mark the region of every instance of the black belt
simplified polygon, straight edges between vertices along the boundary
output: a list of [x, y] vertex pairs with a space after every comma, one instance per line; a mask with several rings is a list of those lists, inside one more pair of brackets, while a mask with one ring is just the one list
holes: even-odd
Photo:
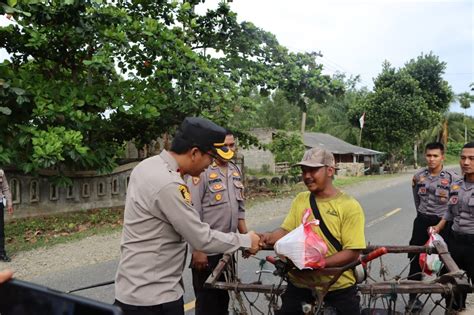
[[457, 241], [465, 243], [470, 243], [474, 244], [474, 234], [466, 234], [454, 231], [453, 229], [452, 231], [452, 235], [456, 241]]
[[438, 215], [432, 215], [419, 212], [418, 211], [418, 216], [419, 216], [426, 219], [433, 220], [440, 220], [443, 218], [436, 216]]

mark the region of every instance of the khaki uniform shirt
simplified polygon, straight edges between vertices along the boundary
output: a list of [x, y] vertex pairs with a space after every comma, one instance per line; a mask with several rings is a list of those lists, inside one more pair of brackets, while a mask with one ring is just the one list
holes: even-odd
[[0, 170], [0, 202], [3, 202], [3, 198], [5, 197], [7, 201], [7, 207], [13, 206], [12, 205], [12, 198], [10, 190], [6, 176], [3, 170], [1, 168]]
[[416, 173], [413, 178], [413, 183], [412, 183], [415, 206], [418, 212], [427, 215], [435, 215], [442, 218], [448, 209], [448, 203], [450, 187], [451, 183], [460, 177], [456, 173], [443, 169], [438, 176], [432, 176], [427, 168], [424, 168]]
[[251, 240], [249, 236], [232, 233], [224, 233], [210, 229], [209, 225], [201, 221], [196, 211], [192, 206], [188, 190], [178, 171], [177, 161], [167, 151], [163, 151], [160, 155], [146, 159], [134, 168], [130, 177], [125, 207], [124, 222], [121, 244], [121, 256], [115, 280], [116, 299], [126, 304], [144, 306], [156, 305], [177, 300], [183, 295], [184, 290], [182, 276], [186, 258], [186, 241], [194, 248], [207, 253], [214, 252], [228, 252], [251, 247]]
[[224, 232], [236, 232], [238, 227], [238, 219], [245, 219], [244, 197], [242, 179], [241, 173], [237, 166], [230, 163], [227, 164], [227, 172], [214, 163], [205, 170], [199, 177], [195, 177], [188, 179], [188, 184], [191, 194], [193, 205], [199, 214], [201, 221], [208, 223], [211, 228]]
[[452, 230], [459, 233], [474, 235], [474, 184], [461, 179], [454, 182], [451, 186], [451, 190], [449, 202], [449, 209], [445, 215], [444, 218], [449, 221], [453, 220]]

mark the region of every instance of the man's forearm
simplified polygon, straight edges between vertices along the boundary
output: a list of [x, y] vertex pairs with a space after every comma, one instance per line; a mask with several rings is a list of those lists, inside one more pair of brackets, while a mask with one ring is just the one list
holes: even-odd
[[341, 267], [350, 263], [358, 259], [360, 255], [361, 251], [362, 250], [358, 250], [346, 249], [326, 258], [326, 267]]

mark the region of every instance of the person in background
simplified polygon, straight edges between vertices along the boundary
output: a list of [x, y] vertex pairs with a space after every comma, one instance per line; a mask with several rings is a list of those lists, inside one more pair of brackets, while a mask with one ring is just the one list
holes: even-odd
[[1, 168], [0, 171], [0, 261], [9, 262], [11, 261], [10, 257], [6, 254], [5, 243], [4, 220], [4, 209], [7, 208], [8, 214], [11, 215], [13, 214], [13, 208], [12, 197], [11, 193], [5, 173]]
[[[442, 220], [436, 225], [432, 227], [436, 232], [440, 233], [444, 230], [449, 228], [451, 233], [448, 244], [448, 248], [452, 257], [460, 269], [464, 270], [470, 280], [471, 284], [474, 284], [474, 142], [469, 142], [463, 146], [460, 156], [460, 165], [464, 178], [461, 178], [451, 184], [449, 198], [449, 207]], [[467, 293], [462, 293], [455, 296], [453, 302], [454, 309], [461, 310], [466, 308]], [[452, 221], [452, 225], [446, 224]]]
[[[443, 163], [445, 157], [443, 144], [437, 142], [426, 144], [425, 151], [425, 156], [427, 167], [423, 168], [414, 175], [412, 182], [412, 188], [415, 206], [417, 215], [413, 223], [412, 237], [408, 244], [422, 246], [429, 240], [429, 227], [438, 224], [445, 214], [448, 208], [448, 201], [450, 190], [450, 186], [459, 176], [455, 173], [444, 168]], [[422, 281], [422, 271], [419, 262], [419, 254], [409, 253], [408, 257], [410, 260], [410, 266], [408, 280]], [[409, 301], [406, 308], [414, 312], [422, 310], [423, 303], [417, 297], [416, 292], [409, 294]], [[449, 229], [440, 234], [447, 242], [449, 237]]]
[[[247, 233], [247, 227], [245, 221], [244, 196], [241, 171], [236, 165], [218, 156], [211, 165], [198, 176], [190, 178], [188, 182], [194, 207], [197, 211], [202, 222], [208, 223], [212, 229], [227, 233], [232, 232]], [[209, 289], [203, 287], [206, 280], [217, 265], [223, 255], [218, 253], [207, 254], [197, 250], [192, 250], [192, 257], [191, 264], [193, 279], [193, 285], [196, 298], [195, 315], [223, 315], [228, 314], [229, 295], [227, 290]], [[234, 152], [236, 147], [234, 135], [228, 130], [225, 138], [224, 145]], [[225, 281], [223, 274], [219, 281]]]

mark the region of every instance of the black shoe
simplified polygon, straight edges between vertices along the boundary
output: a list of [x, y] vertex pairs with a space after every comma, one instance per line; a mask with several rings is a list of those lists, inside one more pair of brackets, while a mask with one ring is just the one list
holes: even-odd
[[0, 261], [7, 262], [11, 262], [10, 256], [9, 258], [6, 254], [0, 254]]
[[406, 311], [410, 313], [415, 313], [420, 312], [423, 308], [423, 303], [417, 298], [415, 299], [410, 299], [406, 307]]

